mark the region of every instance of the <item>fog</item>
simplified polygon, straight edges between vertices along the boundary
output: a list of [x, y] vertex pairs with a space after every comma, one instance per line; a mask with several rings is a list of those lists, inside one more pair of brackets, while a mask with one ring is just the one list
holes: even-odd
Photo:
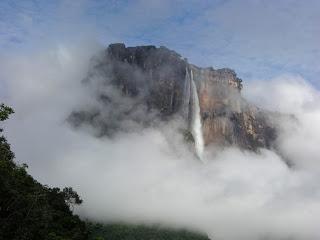
[[[0, 100], [13, 107], [16, 113], [5, 123], [5, 133], [16, 155], [16, 161], [28, 164], [30, 173], [42, 183], [52, 186], [72, 186], [85, 201], [76, 211], [81, 217], [104, 222], [115, 221], [123, 221], [131, 223], [160, 224], [173, 227], [188, 227], [206, 232], [211, 239], [240, 240], [273, 239], [294, 239], [315, 240], [319, 238], [318, 224], [320, 220], [320, 165], [319, 161], [320, 151], [320, 112], [319, 91], [302, 78], [295, 75], [284, 75], [277, 78], [253, 81], [244, 84], [243, 96], [260, 107], [294, 116], [277, 122], [281, 128], [277, 143], [279, 153], [264, 149], [257, 153], [231, 148], [220, 149], [213, 147], [207, 148], [204, 153], [205, 165], [196, 159], [190, 146], [184, 144], [181, 136], [174, 131], [180, 125], [180, 118], [156, 126], [119, 133], [111, 138], [97, 138], [89, 127], [74, 130], [66, 120], [73, 110], [85, 105], [91, 106], [95, 104], [94, 98], [81, 83], [88, 70], [90, 58], [104, 47], [95, 43], [78, 41], [75, 45], [67, 42], [59, 44], [51, 44], [31, 53], [14, 54], [0, 57], [0, 74], [1, 84], [6, 90]], [[284, 159], [288, 159], [293, 163], [290, 169]]]

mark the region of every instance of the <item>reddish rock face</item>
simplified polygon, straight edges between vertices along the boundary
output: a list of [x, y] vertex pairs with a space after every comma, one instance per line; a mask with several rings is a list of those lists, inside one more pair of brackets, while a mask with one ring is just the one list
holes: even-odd
[[205, 145], [213, 143], [218, 144], [224, 144], [228, 143], [233, 135], [233, 125], [230, 117], [233, 112], [240, 112], [240, 103], [241, 99], [240, 92], [242, 86], [241, 81], [232, 70], [226, 69], [215, 70], [211, 68], [202, 69], [192, 66], [192, 69], [194, 73], [194, 78], [198, 86], [199, 97], [202, 121], [203, 134]]
[[197, 84], [201, 113], [203, 134], [205, 145], [215, 144], [222, 145], [237, 145], [244, 148], [252, 149], [256, 149], [260, 147], [270, 147], [275, 137], [275, 131], [270, 125], [267, 120], [267, 115], [262, 111], [246, 102], [241, 96], [242, 80], [237, 77], [234, 71], [227, 69], [220, 69], [216, 70], [209, 68], [202, 69], [192, 65], [190, 66], [194, 73], [194, 79]]
[[[221, 145], [236, 145], [243, 148], [255, 150], [260, 147], [270, 147], [275, 137], [275, 130], [267, 120], [267, 114], [246, 102], [241, 96], [242, 80], [238, 78], [233, 70], [227, 69], [200, 68], [189, 63], [178, 54], [164, 47], [157, 48], [152, 46], [127, 47], [123, 44], [111, 44], [100, 58], [96, 58], [85, 82], [96, 86], [96, 96], [100, 105], [92, 109], [86, 109], [72, 113], [69, 119], [74, 125], [89, 124], [99, 129], [99, 135], [109, 135], [116, 131], [126, 130], [126, 125], [120, 123], [125, 122], [136, 126], [141, 124], [148, 125], [153, 124], [155, 119], [161, 119], [165, 121], [176, 115], [184, 116], [186, 122], [190, 121], [190, 92], [186, 95], [186, 81], [190, 81], [191, 70], [197, 90], [199, 101], [204, 145], [216, 144]], [[110, 84], [116, 88], [110, 92]]]

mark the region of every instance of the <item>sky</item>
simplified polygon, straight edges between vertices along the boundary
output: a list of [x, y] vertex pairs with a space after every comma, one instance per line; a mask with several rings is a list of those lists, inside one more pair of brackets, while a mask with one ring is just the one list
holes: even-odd
[[166, 46], [178, 52], [192, 63], [202, 66], [212, 66], [216, 68], [228, 67], [234, 69], [243, 80], [262, 79], [272, 78], [280, 74], [291, 74], [301, 76], [319, 88], [318, 77], [320, 70], [320, 47], [319, 43], [320, 39], [320, 1], [316, 0], [301, 1], [297, 0], [203, 0], [129, 0], [81, 0], [77, 1], [65, 0], [50, 1], [24, 0], [20, 1], [2, 0], [0, 4], [0, 49], [2, 53], [17, 51], [32, 51], [48, 41], [58, 42], [65, 38], [74, 41], [84, 38], [92, 38], [104, 46], [114, 42], [123, 42], [128, 46], [146, 45]]

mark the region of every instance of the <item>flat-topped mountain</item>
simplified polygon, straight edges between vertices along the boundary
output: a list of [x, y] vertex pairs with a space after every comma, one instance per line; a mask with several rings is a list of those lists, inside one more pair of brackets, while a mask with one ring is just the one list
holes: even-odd
[[165, 47], [146, 46], [128, 47], [121, 43], [112, 44], [98, 56], [92, 58], [90, 69], [87, 76], [83, 81], [87, 88], [91, 90], [97, 101], [97, 105], [87, 106], [75, 111], [70, 115], [69, 120], [75, 127], [87, 124], [95, 128], [98, 136], [111, 135], [118, 131], [126, 131], [136, 127], [148, 126], [179, 116], [185, 120], [185, 128], [189, 130], [193, 140], [202, 148], [211, 144], [226, 145], [234, 145], [247, 149], [255, 150], [260, 147], [270, 148], [275, 137], [276, 131], [268, 121], [267, 113], [250, 104], [241, 96], [242, 82], [233, 70], [226, 68], [222, 69], [202, 68], [191, 64], [177, 53]]

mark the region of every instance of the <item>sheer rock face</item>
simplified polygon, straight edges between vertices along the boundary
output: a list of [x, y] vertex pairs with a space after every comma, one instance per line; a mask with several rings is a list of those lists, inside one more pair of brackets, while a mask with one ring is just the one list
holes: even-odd
[[182, 60], [180, 55], [164, 47], [157, 48], [154, 46], [128, 47], [126, 48], [124, 44], [112, 44], [107, 49], [106, 54], [107, 64], [112, 65], [112, 72], [115, 84], [119, 86], [123, 93], [131, 96], [135, 96], [139, 95], [144, 97], [148, 108], [154, 108], [159, 111], [160, 111], [161, 115], [170, 115], [177, 112], [180, 108], [183, 97], [183, 91], [182, 91], [185, 78], [185, 71], [187, 64], [186, 60]]
[[[266, 113], [247, 103], [241, 96], [242, 80], [238, 78], [233, 70], [227, 69], [200, 68], [189, 63], [178, 54], [164, 47], [157, 48], [152, 46], [127, 47], [123, 44], [111, 44], [99, 58], [93, 59], [93, 63], [85, 82], [92, 85], [96, 86], [95, 94], [97, 99], [102, 105], [98, 108], [73, 112], [69, 119], [76, 126], [86, 123], [99, 127], [100, 135], [111, 135], [113, 131], [125, 128], [120, 123], [123, 119], [130, 120], [131, 123], [148, 125], [158, 118], [164, 120], [179, 114], [185, 118], [189, 118], [183, 112], [183, 105], [186, 99], [184, 90], [185, 82], [190, 77], [188, 73], [192, 71], [199, 98], [203, 134], [205, 145], [213, 144], [226, 145], [237, 145], [243, 148], [255, 150], [259, 147], [271, 147], [272, 142], [275, 138], [275, 130], [268, 122]], [[114, 91], [119, 91], [120, 95], [114, 98]], [[111, 85], [116, 87], [111, 91], [107, 90]], [[131, 99], [126, 102], [122, 99]], [[119, 110], [114, 112], [113, 107]], [[190, 119], [185, 119], [187, 123]]]
[[260, 147], [265, 147], [270, 148], [273, 140], [275, 139], [275, 130], [268, 121], [266, 113], [247, 103], [241, 96], [242, 80], [238, 78], [233, 70], [227, 69], [221, 69], [215, 70], [211, 68], [202, 69], [192, 65], [190, 66], [194, 73], [194, 78], [196, 81], [198, 88], [202, 120], [204, 141], [206, 145], [213, 143], [223, 145], [235, 144], [241, 147], [254, 150]]

